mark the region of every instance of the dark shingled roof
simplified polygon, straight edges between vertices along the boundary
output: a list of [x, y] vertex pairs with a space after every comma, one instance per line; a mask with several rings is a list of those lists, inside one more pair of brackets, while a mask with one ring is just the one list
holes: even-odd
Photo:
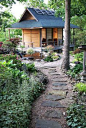
[[[42, 28], [40, 27], [47, 28], [64, 28], [64, 27], [65, 22], [61, 19], [63, 18], [58, 17], [53, 16], [55, 15], [48, 15], [47, 13], [43, 14], [38, 14], [35, 10], [34, 8], [27, 8], [27, 9], [35, 18], [36, 19], [32, 20], [21, 21], [21, 18], [19, 22], [15, 23], [10, 27], [13, 28]], [[78, 26], [71, 24], [70, 27], [73, 28], [80, 28]]]

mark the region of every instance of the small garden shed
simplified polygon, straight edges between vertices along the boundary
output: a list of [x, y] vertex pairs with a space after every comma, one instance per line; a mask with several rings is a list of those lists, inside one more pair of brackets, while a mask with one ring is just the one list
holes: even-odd
[[[55, 16], [55, 12], [52, 10], [48, 10], [33, 8], [26, 8], [26, 9], [20, 19], [18, 23], [13, 24], [11, 27], [13, 29], [22, 29], [22, 41], [24, 46], [25, 44], [25, 47], [44, 47], [48, 45], [52, 45], [56, 47], [58, 46], [62, 46], [63, 44], [63, 33], [64, 23], [65, 23], [62, 19], [61, 17], [57, 17]], [[71, 24], [70, 27], [73, 28], [79, 28], [75, 25]]]

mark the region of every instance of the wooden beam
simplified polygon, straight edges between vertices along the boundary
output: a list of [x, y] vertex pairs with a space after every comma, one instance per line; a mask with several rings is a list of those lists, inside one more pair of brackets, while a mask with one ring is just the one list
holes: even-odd
[[9, 41], [10, 39], [10, 29], [8, 30], [9, 34]]

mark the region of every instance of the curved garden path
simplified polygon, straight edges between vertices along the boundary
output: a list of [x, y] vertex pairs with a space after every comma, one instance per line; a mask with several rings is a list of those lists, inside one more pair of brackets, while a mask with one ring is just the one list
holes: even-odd
[[66, 120], [66, 111], [68, 106], [73, 102], [72, 97], [73, 94], [71, 82], [66, 75], [62, 73], [60, 68], [61, 68], [62, 59], [59, 60], [55, 62], [41, 64], [40, 61], [37, 65], [37, 63], [35, 63], [36, 67], [40, 70], [46, 75], [48, 76], [49, 82], [46, 89], [40, 97], [33, 103], [32, 112], [32, 120], [30, 125], [29, 128], [68, 128]]

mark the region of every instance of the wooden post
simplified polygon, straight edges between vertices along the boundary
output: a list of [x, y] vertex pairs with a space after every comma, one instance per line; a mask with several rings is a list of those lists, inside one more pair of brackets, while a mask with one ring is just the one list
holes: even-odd
[[9, 30], [9, 41], [10, 39], [10, 28]]
[[22, 41], [24, 46], [25, 46], [24, 39], [24, 30], [22, 28]]
[[73, 27], [73, 44], [75, 44], [75, 39], [74, 38], [75, 32]]
[[42, 59], [42, 29], [40, 29], [40, 41], [41, 51], [41, 55], [40, 55]]
[[63, 44], [63, 27], [62, 29], [62, 46]]
[[85, 64], [86, 62], [86, 51], [84, 51], [83, 60], [83, 71], [86, 72]]

